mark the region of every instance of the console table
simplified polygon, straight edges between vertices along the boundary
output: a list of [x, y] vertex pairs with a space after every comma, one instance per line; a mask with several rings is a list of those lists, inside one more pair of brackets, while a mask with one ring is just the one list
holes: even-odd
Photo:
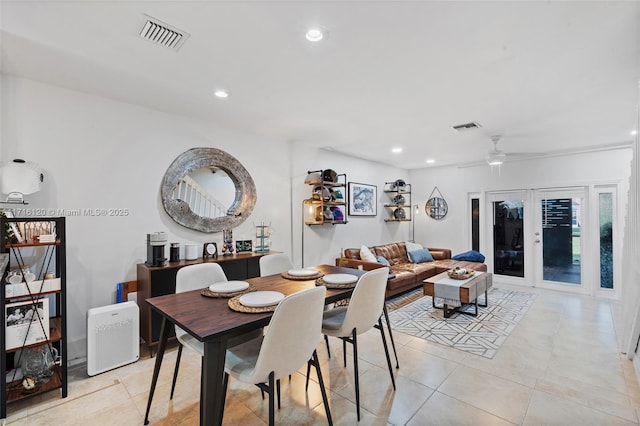
[[[151, 354], [152, 347], [158, 345], [162, 318], [157, 312], [153, 312], [148, 304], [143, 302], [148, 298], [175, 293], [177, 271], [184, 266], [202, 263], [213, 262], [220, 264], [229, 280], [244, 280], [260, 276], [259, 259], [264, 255], [276, 253], [272, 251], [263, 253], [239, 253], [228, 256], [219, 256], [215, 258], [200, 258], [196, 260], [183, 260], [176, 262], [168, 262], [163, 266], [154, 267], [143, 263], [137, 265], [137, 298], [140, 310], [140, 337], [145, 341]], [[170, 333], [173, 335], [173, 328]]]

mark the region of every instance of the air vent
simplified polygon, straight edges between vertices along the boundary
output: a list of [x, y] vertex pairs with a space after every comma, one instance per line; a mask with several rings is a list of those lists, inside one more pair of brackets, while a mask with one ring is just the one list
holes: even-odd
[[174, 50], [178, 50], [182, 46], [189, 36], [187, 33], [149, 16], [145, 15], [145, 21], [140, 31], [140, 36], [145, 39], [157, 44]]
[[452, 129], [459, 132], [464, 131], [466, 131], [476, 129], [482, 127], [479, 123], [475, 122], [468, 122], [470, 123], [458, 124], [460, 125], [451, 126]]

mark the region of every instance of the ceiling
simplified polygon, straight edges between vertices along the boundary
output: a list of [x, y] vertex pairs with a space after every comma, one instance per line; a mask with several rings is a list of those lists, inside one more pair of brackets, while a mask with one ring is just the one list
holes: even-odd
[[[497, 148], [507, 152], [507, 161], [520, 158], [513, 153], [544, 155], [624, 145], [632, 141], [631, 131], [637, 127], [640, 72], [640, 2], [465, 1], [232, 1], [0, 1], [0, 17], [2, 44], [2, 72], [242, 129], [264, 139], [314, 145], [349, 155], [408, 169], [456, 164], [467, 165], [484, 162], [494, 134], [503, 135]], [[138, 36], [147, 14], [190, 34], [178, 52], [156, 45]], [[328, 32], [324, 41], [310, 44], [303, 35], [310, 26], [321, 26]], [[455, 133], [450, 126], [476, 121], [482, 128]], [[232, 93], [228, 99], [215, 98], [212, 91], [223, 86]], [[391, 154], [392, 147], [402, 147], [403, 153]], [[429, 158], [437, 160], [430, 166], [424, 162]]]

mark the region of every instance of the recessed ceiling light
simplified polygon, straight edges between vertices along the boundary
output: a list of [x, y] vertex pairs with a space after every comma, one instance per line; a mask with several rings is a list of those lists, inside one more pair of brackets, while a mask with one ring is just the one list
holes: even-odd
[[633, 136], [634, 136], [638, 134], [638, 131], [637, 130], [633, 130], [629, 133]]
[[396, 148], [392, 148], [392, 153], [400, 153], [402, 152], [402, 148], [400, 147], [394, 147]]
[[228, 98], [230, 94], [229, 91], [228, 91], [224, 89], [217, 89], [214, 91], [214, 95], [219, 98]]
[[306, 39], [311, 42], [318, 42], [322, 40], [325, 36], [325, 32], [322, 28], [316, 27], [308, 30], [305, 35]]
[[426, 162], [427, 164], [431, 164], [435, 163], [436, 160], [434, 159], [427, 159]]

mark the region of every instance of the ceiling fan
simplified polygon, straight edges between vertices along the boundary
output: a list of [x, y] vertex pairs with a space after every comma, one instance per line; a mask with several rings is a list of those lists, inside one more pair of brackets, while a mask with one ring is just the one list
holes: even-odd
[[486, 159], [487, 163], [491, 166], [499, 166], [503, 164], [506, 158], [506, 153], [497, 149], [497, 145], [502, 135], [492, 135], [491, 139], [493, 146], [492, 150], [486, 155]]
[[497, 148], [497, 144], [501, 139], [503, 135], [492, 135], [490, 138], [493, 145], [491, 149], [487, 154], [485, 158], [488, 165], [493, 166], [500, 166], [506, 161], [508, 156], [510, 161], [519, 159], [534, 158], [541, 155], [540, 153], [526, 152], [505, 152]]

